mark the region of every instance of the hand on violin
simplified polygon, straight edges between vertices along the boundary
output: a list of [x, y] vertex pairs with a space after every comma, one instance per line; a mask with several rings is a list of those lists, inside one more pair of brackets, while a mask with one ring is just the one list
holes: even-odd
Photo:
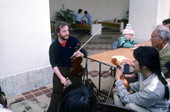
[[116, 74], [115, 78], [116, 80], [120, 80], [121, 77], [123, 73], [123, 69], [124, 69], [122, 65], [121, 66], [121, 70], [120, 68], [116, 68]]
[[63, 77], [60, 78], [61, 83], [65, 85], [65, 86], [68, 85], [68, 81], [67, 78]]
[[114, 87], [113, 90], [113, 92], [117, 92], [117, 87]]
[[84, 54], [79, 51], [76, 51], [76, 53], [75, 51], [73, 55], [76, 57], [84, 57]]

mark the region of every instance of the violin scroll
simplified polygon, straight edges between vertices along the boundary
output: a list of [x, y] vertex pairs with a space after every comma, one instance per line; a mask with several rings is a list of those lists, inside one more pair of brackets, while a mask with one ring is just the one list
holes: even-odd
[[115, 65], [120, 69], [121, 69], [120, 63], [119, 65], [117, 58], [116, 60], [116, 58], [112, 58], [111, 62]]

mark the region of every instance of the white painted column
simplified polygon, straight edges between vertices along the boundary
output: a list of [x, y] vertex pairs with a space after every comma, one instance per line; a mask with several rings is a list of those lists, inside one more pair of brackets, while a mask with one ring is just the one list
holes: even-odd
[[49, 58], [48, 54], [49, 46], [51, 42], [50, 28], [49, 9], [49, 1], [47, 0], [41, 1], [43, 0], [30, 0], [26, 1], [20, 0], [13, 1], [9, 0], [4, 0], [1, 2], [2, 6], [1, 8], [0, 6], [0, 12], [1, 16], [0, 20], [1, 22], [0, 29], [0, 36], [1, 34], [0, 41], [0, 69], [1, 67], [0, 73], [0, 77], [4, 77], [18, 73], [20, 73], [31, 70], [37, 68], [49, 65]]
[[169, 17], [170, 17], [169, 12], [170, 14], [170, 0], [130, 0], [129, 13], [129, 23], [132, 24], [133, 28], [135, 31], [135, 33], [134, 38], [138, 41], [146, 41], [150, 39], [150, 37], [151, 33], [156, 25], [161, 24], [163, 20]]

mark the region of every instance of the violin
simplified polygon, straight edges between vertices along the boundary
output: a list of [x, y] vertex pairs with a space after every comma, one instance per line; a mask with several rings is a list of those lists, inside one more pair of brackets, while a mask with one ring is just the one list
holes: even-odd
[[[74, 56], [71, 58], [72, 66], [70, 71], [71, 75], [80, 75], [81, 72], [82, 74], [83, 68], [81, 64], [83, 59], [82, 57], [76, 57]], [[77, 44], [75, 48], [75, 51], [77, 51], [80, 46], [80, 44]]]
[[[126, 78], [124, 72], [121, 78], [122, 81], [123, 79], [123, 82], [128, 92], [130, 92], [130, 86]], [[117, 68], [121, 69], [121, 67], [119, 63], [118, 63], [116, 58], [112, 58], [111, 62], [115, 65], [116, 65]]]
[[71, 59], [72, 65], [72, 66], [70, 71], [71, 75], [80, 75], [81, 72], [82, 74], [83, 68], [81, 64], [83, 59], [82, 57], [75, 57], [75, 56]]
[[[71, 75], [81, 75], [82, 72], [83, 74], [83, 68], [81, 64], [83, 59], [82, 57], [75, 57], [73, 54], [70, 58], [72, 63], [72, 66], [70, 71]], [[94, 37], [101, 29], [99, 29], [84, 43], [85, 44], [80, 47], [80, 44], [77, 44], [76, 48], [75, 46], [75, 51], [79, 51], [80, 50]]]

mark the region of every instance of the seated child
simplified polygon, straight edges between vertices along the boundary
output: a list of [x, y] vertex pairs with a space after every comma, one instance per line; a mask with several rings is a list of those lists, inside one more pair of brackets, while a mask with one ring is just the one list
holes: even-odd
[[[133, 48], [136, 48], [140, 46], [144, 46], [138, 42], [135, 41], [130, 38], [132, 38], [134, 34], [134, 30], [132, 29], [131, 24], [127, 24], [127, 25], [123, 31], [123, 35], [122, 35], [119, 37], [117, 47], [120, 48], [131, 48], [133, 50], [134, 50]], [[138, 76], [136, 74], [132, 73], [133, 74], [125, 74], [125, 76], [127, 80], [129, 83], [134, 82], [136, 82], [138, 80]], [[129, 60], [124, 60], [124, 64], [125, 63], [131, 66], [134, 64], [133, 61]]]
[[139, 42], [137, 42], [131, 39], [132, 38], [134, 34], [134, 30], [132, 29], [131, 24], [127, 24], [126, 28], [123, 30], [123, 35], [120, 36], [118, 40], [118, 44], [117, 47], [119, 48], [123, 48], [121, 47], [126, 48], [137, 48], [139, 44]]

